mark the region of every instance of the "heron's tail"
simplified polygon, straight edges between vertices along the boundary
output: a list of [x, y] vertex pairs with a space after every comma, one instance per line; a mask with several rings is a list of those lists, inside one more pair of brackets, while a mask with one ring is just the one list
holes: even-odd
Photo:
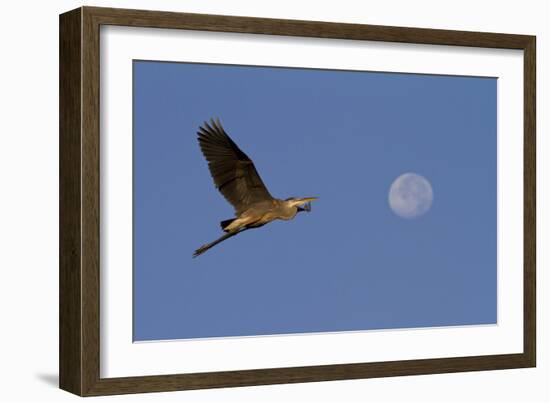
[[194, 258], [202, 254], [214, 246], [220, 243], [229, 238], [234, 236], [243, 231], [247, 229], [248, 228], [244, 228], [244, 229], [238, 231], [228, 232], [219, 238], [212, 242], [207, 244], [203, 245], [196, 250], [195, 251], [193, 255]]
[[230, 219], [224, 220], [220, 222], [221, 229], [227, 232], [225, 229], [225, 228], [233, 222], [237, 218], [234, 218]]

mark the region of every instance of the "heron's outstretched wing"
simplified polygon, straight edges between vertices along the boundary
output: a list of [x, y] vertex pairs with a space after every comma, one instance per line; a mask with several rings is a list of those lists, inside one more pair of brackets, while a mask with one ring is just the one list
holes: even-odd
[[259, 175], [252, 161], [232, 140], [226, 133], [218, 120], [211, 120], [210, 124], [206, 122], [198, 129], [198, 139], [201, 150], [208, 163], [210, 172], [216, 186], [229, 203], [234, 206], [237, 215], [244, 212], [252, 203], [273, 199]]

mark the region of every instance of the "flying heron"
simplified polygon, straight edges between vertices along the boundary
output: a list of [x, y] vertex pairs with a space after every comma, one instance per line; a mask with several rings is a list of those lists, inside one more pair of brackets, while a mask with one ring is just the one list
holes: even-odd
[[252, 161], [236, 144], [227, 134], [218, 120], [211, 119], [210, 124], [206, 122], [199, 127], [198, 136], [199, 145], [206, 160], [215, 185], [228, 202], [234, 207], [236, 218], [221, 221], [220, 225], [225, 234], [211, 243], [204, 244], [194, 252], [193, 257], [197, 257], [219, 243], [246, 230], [260, 227], [275, 220], [292, 220], [298, 212], [311, 211], [311, 201], [317, 199], [316, 197], [304, 197], [300, 198], [292, 197], [283, 200], [272, 197], [259, 175]]

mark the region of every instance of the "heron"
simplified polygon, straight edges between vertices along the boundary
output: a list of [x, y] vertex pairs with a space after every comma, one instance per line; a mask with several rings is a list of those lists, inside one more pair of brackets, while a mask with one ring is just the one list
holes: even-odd
[[247, 230], [261, 227], [275, 220], [291, 220], [301, 211], [311, 212], [311, 202], [318, 197], [290, 197], [284, 200], [272, 197], [262, 180], [252, 161], [227, 134], [218, 119], [211, 119], [210, 123], [204, 122], [197, 132], [199, 146], [207, 162], [210, 173], [216, 187], [223, 196], [233, 207], [235, 211], [235, 217], [220, 222], [221, 229], [226, 233], [214, 241], [203, 245], [194, 251], [193, 257], [197, 257], [216, 245], [230, 238]]

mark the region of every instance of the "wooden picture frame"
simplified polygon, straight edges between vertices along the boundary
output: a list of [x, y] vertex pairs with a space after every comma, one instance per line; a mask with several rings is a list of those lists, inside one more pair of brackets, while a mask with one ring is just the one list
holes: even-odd
[[[60, 15], [60, 302], [60, 341], [59, 348], [60, 388], [81, 396], [103, 395], [318, 381], [532, 367], [536, 364], [536, 314], [535, 307], [536, 225], [535, 68], [536, 52], [534, 36], [319, 22], [103, 8], [82, 7]], [[100, 378], [100, 279], [99, 275], [100, 219], [99, 75], [100, 25], [114, 25], [222, 32], [344, 39], [524, 50], [524, 132], [524, 170], [523, 321], [523, 353], [313, 366], [114, 378]]]

